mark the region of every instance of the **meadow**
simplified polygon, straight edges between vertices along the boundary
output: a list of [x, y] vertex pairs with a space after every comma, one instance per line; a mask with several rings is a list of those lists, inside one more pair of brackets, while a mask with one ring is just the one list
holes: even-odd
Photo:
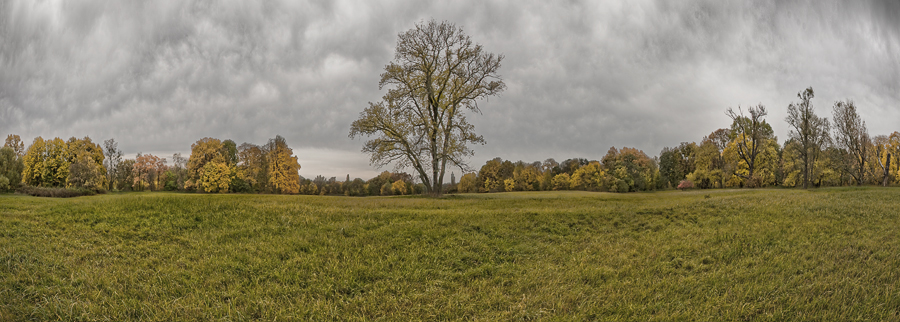
[[148, 193], [111, 194], [63, 199], [0, 195], [0, 321], [271, 321], [344, 320], [351, 321], [540, 320], [544, 321], [609, 320], [673, 321], [900, 320], [900, 188], [832, 188], [815, 190], [729, 190], [616, 194], [581, 192], [535, 192], [455, 195], [440, 199], [417, 197], [354, 197]]

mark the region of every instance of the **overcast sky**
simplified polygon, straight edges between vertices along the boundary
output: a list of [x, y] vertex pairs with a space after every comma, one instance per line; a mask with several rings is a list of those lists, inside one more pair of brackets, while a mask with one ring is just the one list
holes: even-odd
[[368, 166], [368, 156], [360, 152], [364, 140], [348, 138], [350, 124], [370, 102], [379, 101], [384, 92], [378, 88], [379, 75], [392, 58], [398, 34], [427, 19], [446, 20], [458, 25], [487, 51], [505, 55], [500, 72], [508, 90], [480, 104], [483, 114], [467, 117], [487, 141], [469, 162], [477, 168], [490, 158], [531, 161], [549, 158], [601, 158], [611, 146], [638, 148], [655, 157], [663, 147], [700, 139], [716, 129], [729, 126], [726, 108], [762, 104], [770, 111], [768, 119], [781, 143], [787, 138], [786, 109], [800, 91], [812, 85], [817, 114], [829, 117], [835, 100], [853, 99], [873, 136], [900, 130], [900, 1], [481, 1], [212, 1], [70, 1], [0, 0], [0, 134], [18, 133], [28, 145], [34, 137], [91, 137], [96, 143], [113, 137], [128, 156], [140, 152], [170, 157], [176, 151], [188, 156], [192, 142], [208, 137], [261, 144], [280, 133], [300, 158], [302, 176], [372, 177], [381, 170]]

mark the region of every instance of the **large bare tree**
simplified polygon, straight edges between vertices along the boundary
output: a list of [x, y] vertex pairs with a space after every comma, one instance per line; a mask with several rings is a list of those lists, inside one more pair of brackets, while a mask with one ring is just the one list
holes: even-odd
[[379, 167], [392, 163], [398, 167], [412, 167], [425, 185], [428, 193], [438, 197], [442, 194], [444, 176], [447, 166], [469, 170], [464, 159], [474, 153], [466, 144], [473, 143], [485, 144], [483, 137], [474, 133], [474, 126], [466, 122], [465, 111], [480, 112], [477, 102], [481, 99], [498, 94], [506, 88], [498, 72], [503, 56], [485, 52], [481, 45], [475, 44], [461, 29], [450, 23], [433, 21], [418, 23], [414, 28], [399, 35], [395, 56], [381, 75], [380, 88], [390, 87], [379, 103], [371, 103], [351, 125], [350, 137], [378, 136], [364, 143], [363, 151], [371, 154], [371, 163]]
[[857, 112], [855, 104], [850, 100], [835, 102], [833, 109], [833, 116], [835, 127], [835, 140], [837, 145], [842, 151], [843, 158], [842, 169], [856, 180], [857, 185], [862, 185], [865, 179], [866, 171], [866, 164], [868, 161], [868, 149], [871, 144], [870, 138], [865, 123], [860, 117]]
[[791, 103], [788, 108], [788, 115], [786, 120], [793, 128], [789, 135], [793, 139], [797, 141], [800, 145], [796, 149], [803, 165], [803, 188], [806, 189], [809, 185], [811, 172], [820, 154], [820, 152], [830, 140], [829, 129], [830, 126], [827, 118], [823, 118], [816, 115], [811, 100], [814, 96], [814, 91], [811, 87], [797, 94], [801, 101], [800, 103]]

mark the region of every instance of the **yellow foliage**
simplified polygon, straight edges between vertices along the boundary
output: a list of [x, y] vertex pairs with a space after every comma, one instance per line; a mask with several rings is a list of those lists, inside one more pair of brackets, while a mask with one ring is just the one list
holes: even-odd
[[392, 185], [392, 190], [395, 195], [405, 195], [409, 194], [408, 188], [406, 183], [405, 182], [401, 180], [396, 180]]
[[504, 187], [505, 191], [510, 192], [515, 191], [516, 189], [516, 183], [514, 179], [510, 178], [503, 180], [504, 184]]
[[198, 184], [205, 192], [219, 192], [223, 193], [228, 192], [230, 183], [234, 176], [232, 168], [225, 162], [209, 162], [202, 168], [202, 172]]
[[297, 157], [292, 155], [292, 150], [285, 144], [275, 144], [274, 148], [269, 153], [269, 183], [273, 188], [276, 193], [280, 193], [295, 194], [299, 193], [299, 175], [298, 171], [300, 168]]
[[469, 193], [476, 192], [477, 186], [477, 178], [475, 173], [467, 173], [462, 176], [458, 185], [458, 191], [461, 193]]
[[571, 185], [570, 178], [567, 172], [554, 176], [552, 180], [552, 184], [553, 190], [569, 190]]

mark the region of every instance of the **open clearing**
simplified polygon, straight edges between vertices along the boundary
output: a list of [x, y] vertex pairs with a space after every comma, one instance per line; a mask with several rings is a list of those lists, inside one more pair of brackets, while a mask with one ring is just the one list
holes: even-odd
[[176, 320], [180, 321], [307, 320], [742, 320], [899, 320], [900, 308], [900, 188], [835, 188], [815, 190], [731, 190], [618, 194], [578, 192], [550, 192], [462, 195], [437, 200], [417, 197], [345, 197], [132, 193], [61, 199], [0, 195], [0, 320]]

